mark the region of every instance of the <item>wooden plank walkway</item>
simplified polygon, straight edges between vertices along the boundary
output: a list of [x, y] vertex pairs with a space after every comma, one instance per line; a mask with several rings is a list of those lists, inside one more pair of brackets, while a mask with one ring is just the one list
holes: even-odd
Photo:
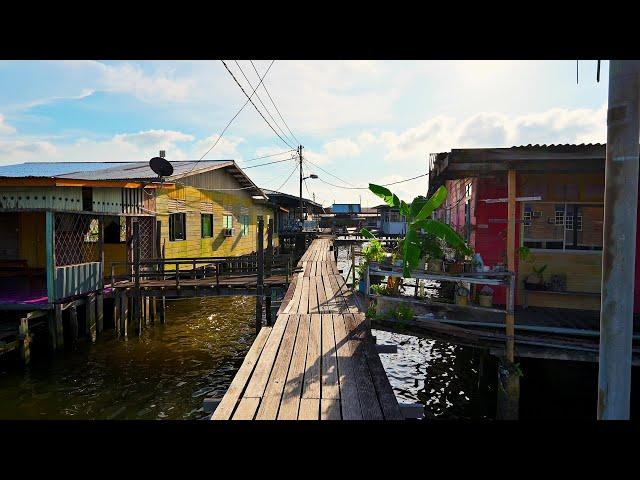
[[359, 310], [335, 263], [330, 239], [321, 238], [314, 240], [299, 262], [281, 306], [274, 326], [262, 328], [225, 395], [212, 416], [213, 420], [398, 420], [403, 418], [372, 339], [367, 321]]

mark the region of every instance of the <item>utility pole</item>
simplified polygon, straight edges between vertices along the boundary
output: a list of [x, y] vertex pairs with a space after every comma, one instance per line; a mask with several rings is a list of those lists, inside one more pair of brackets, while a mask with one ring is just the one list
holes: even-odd
[[304, 224], [303, 204], [302, 189], [303, 178], [302, 157], [302, 148], [301, 144], [298, 148], [299, 160], [299, 189], [300, 211], [300, 216], [301, 228], [303, 228]]
[[609, 65], [609, 82], [605, 176], [603, 248], [602, 263], [599, 361], [597, 418], [603, 420], [625, 420], [630, 418], [630, 399], [635, 267], [638, 190], [640, 123], [640, 61], [612, 61]]

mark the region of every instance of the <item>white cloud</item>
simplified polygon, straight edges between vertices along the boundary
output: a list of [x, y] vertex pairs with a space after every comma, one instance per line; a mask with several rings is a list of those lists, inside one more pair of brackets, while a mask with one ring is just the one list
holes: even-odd
[[348, 139], [338, 139], [327, 143], [324, 145], [324, 149], [327, 155], [331, 157], [352, 157], [357, 156], [362, 152], [358, 144], [352, 140]]
[[195, 159], [199, 159], [218, 141], [213, 149], [205, 156], [205, 159], [230, 159], [241, 160], [241, 155], [237, 149], [238, 145], [244, 142], [244, 139], [239, 137], [223, 137], [218, 140], [219, 136], [217, 133], [195, 143], [192, 149], [192, 157]]
[[5, 118], [1, 113], [0, 115], [0, 135], [4, 135], [11, 134], [15, 133], [15, 128], [10, 125], [6, 123]]

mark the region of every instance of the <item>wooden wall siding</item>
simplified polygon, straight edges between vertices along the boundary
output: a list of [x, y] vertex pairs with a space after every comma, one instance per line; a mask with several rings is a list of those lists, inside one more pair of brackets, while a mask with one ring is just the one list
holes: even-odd
[[[268, 218], [274, 218], [274, 213], [272, 209], [254, 202], [247, 190], [222, 191], [201, 190], [192, 186], [184, 186], [174, 190], [161, 189], [156, 199], [157, 218], [161, 223], [161, 243], [164, 247], [166, 258], [209, 256], [235, 256], [248, 254], [255, 251], [256, 244], [257, 216], [262, 214], [265, 221], [264, 241], [266, 246], [267, 237], [266, 228]], [[170, 212], [170, 204], [175, 205], [175, 200], [180, 197], [185, 200], [186, 226], [187, 239], [183, 241], [169, 241], [168, 213]], [[205, 176], [210, 178], [199, 183], [190, 177], [180, 180], [184, 183], [195, 183], [212, 186], [217, 185], [221, 188], [239, 188], [239, 184], [225, 172], [216, 171], [198, 175], [193, 177]], [[201, 208], [203, 203], [207, 205], [205, 213], [213, 213], [213, 237], [201, 239]], [[234, 233], [233, 237], [226, 237], [222, 234], [223, 214], [232, 214]], [[246, 211], [250, 222], [248, 235], [241, 236], [240, 217], [242, 211]], [[215, 173], [222, 174], [223, 179], [218, 183], [211, 178]], [[274, 234], [274, 244], [277, 244], [277, 234]]]
[[537, 174], [520, 174], [518, 177], [518, 195], [527, 197], [530, 196], [542, 196], [541, 201], [552, 202], [585, 202], [602, 203], [604, 200], [604, 175], [595, 173], [583, 174], [555, 174], [551, 175]]
[[143, 214], [148, 213], [143, 210], [145, 193], [143, 188], [129, 189], [131, 188], [121, 188], [122, 208], [122, 213], [129, 214]]
[[46, 246], [45, 237], [46, 233], [45, 216], [45, 212], [20, 212], [19, 214], [19, 258], [27, 260], [27, 263], [30, 268], [46, 268]]
[[2, 187], [0, 190], [0, 209], [50, 209], [72, 211], [82, 211], [82, 188], [78, 187]]
[[55, 292], [55, 300], [58, 300], [98, 290], [102, 287], [103, 270], [101, 262], [91, 262], [82, 264], [59, 267], [55, 268], [54, 276]]
[[[533, 265], [539, 267], [546, 264], [548, 265], [544, 273], [544, 277], [547, 282], [552, 274], [567, 274], [567, 291], [599, 293], [600, 289], [602, 257], [600, 253], [546, 253], [534, 252], [536, 260]], [[532, 306], [579, 309], [584, 310], [600, 310], [600, 298], [578, 295], [563, 295], [528, 292], [527, 297], [527, 303]], [[521, 262], [517, 280], [520, 287], [517, 304], [521, 305], [524, 299], [523, 284], [528, 274], [532, 272], [532, 265], [526, 262]]]
[[122, 213], [122, 196], [120, 188], [92, 188], [93, 198], [93, 211], [104, 213]]

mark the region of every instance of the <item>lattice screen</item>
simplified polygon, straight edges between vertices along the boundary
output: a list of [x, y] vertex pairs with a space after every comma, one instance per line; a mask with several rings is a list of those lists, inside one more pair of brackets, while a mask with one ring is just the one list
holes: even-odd
[[55, 266], [61, 266], [72, 265], [91, 262], [96, 262], [100, 261], [100, 220], [98, 216], [67, 213], [55, 213]]
[[142, 260], [155, 258], [154, 251], [154, 233], [155, 217], [136, 217], [139, 224], [140, 246], [140, 259]]

